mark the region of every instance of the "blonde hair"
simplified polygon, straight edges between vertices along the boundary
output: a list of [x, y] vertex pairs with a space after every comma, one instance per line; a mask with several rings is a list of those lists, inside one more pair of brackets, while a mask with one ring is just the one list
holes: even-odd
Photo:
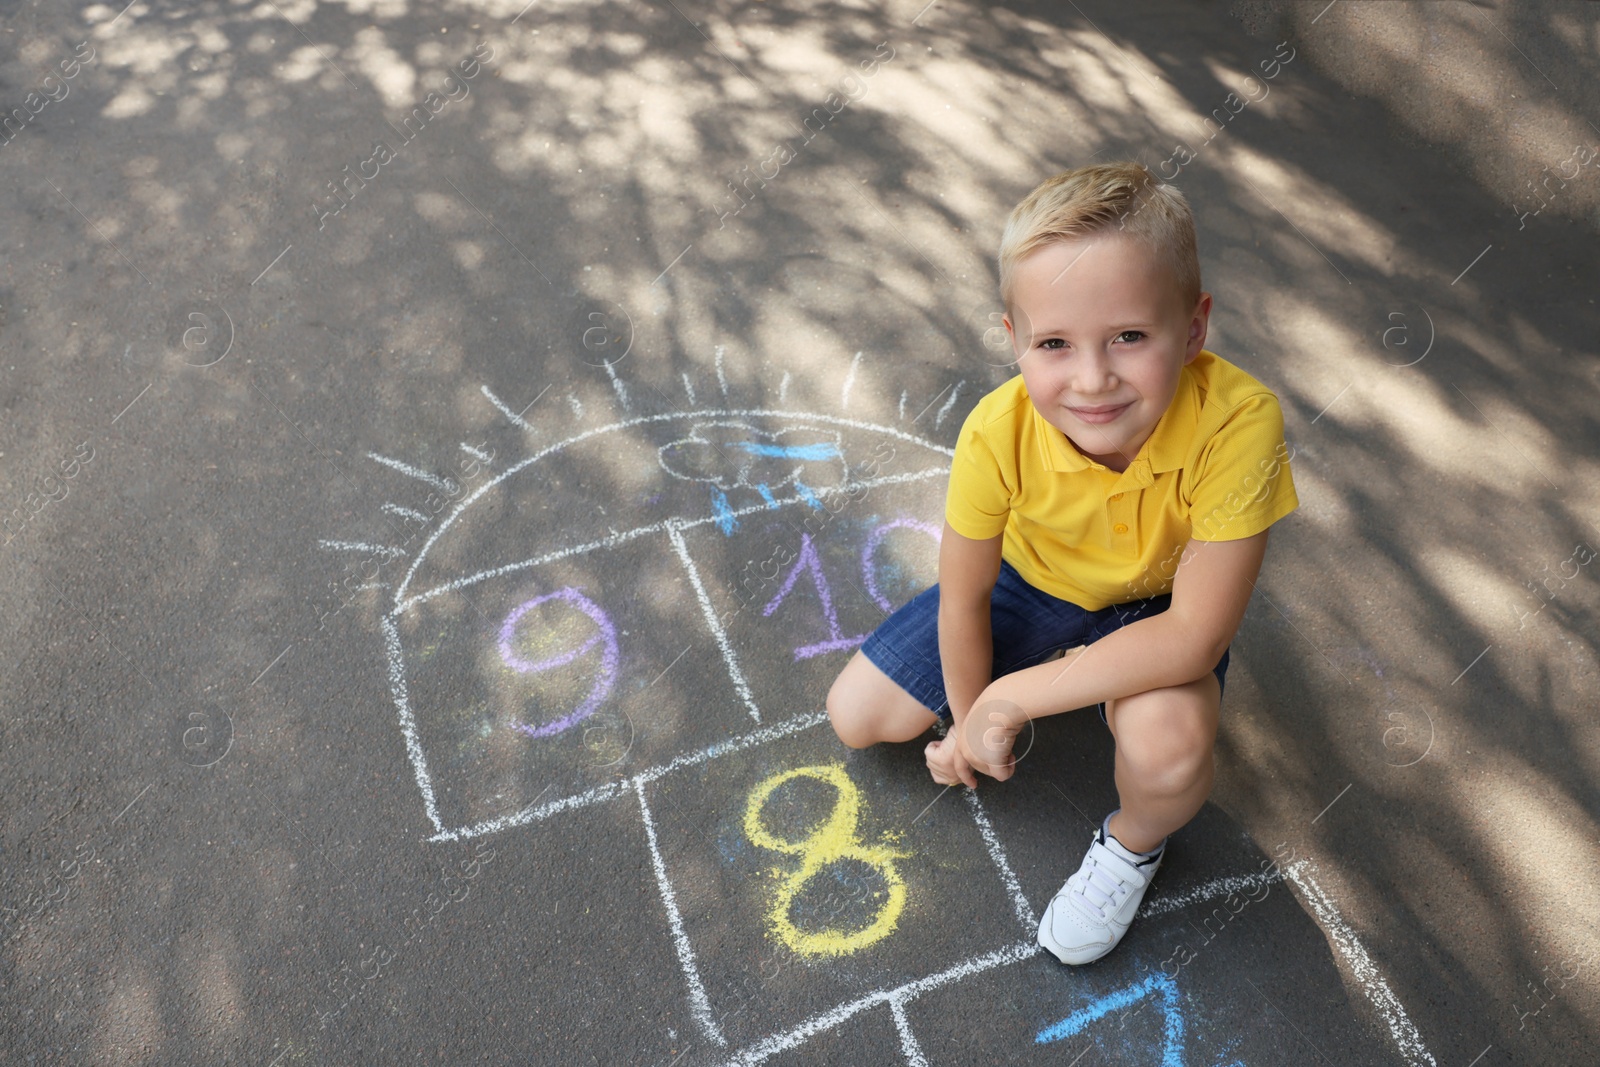
[[1063, 172], [1041, 183], [1013, 209], [1003, 234], [999, 252], [1000, 294], [1008, 313], [1012, 306], [1013, 277], [1017, 265], [1030, 254], [1052, 241], [1075, 240], [1110, 232], [1120, 232], [1151, 246], [1170, 265], [1187, 308], [1200, 298], [1201, 280], [1193, 215], [1184, 196], [1173, 186], [1157, 181], [1144, 166], [1130, 161], [1086, 166]]

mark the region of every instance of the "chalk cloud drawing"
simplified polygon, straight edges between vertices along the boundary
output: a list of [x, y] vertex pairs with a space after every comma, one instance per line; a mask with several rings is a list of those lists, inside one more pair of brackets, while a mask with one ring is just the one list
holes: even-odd
[[824, 506], [816, 490], [837, 488], [849, 481], [839, 431], [825, 432], [809, 429], [762, 430], [743, 421], [695, 423], [687, 436], [664, 445], [657, 451], [661, 468], [674, 478], [708, 485], [719, 528], [727, 535], [739, 527], [729, 502], [729, 493], [753, 491], [770, 510], [780, 506], [774, 494], [792, 486], [794, 494], [808, 506], [819, 510]]

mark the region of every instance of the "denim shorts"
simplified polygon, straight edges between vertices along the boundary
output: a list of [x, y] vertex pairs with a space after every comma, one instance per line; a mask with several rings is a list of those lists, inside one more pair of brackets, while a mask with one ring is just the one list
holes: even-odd
[[[991, 622], [993, 645], [993, 679], [1035, 665], [1056, 651], [1088, 645], [1129, 623], [1163, 612], [1170, 606], [1170, 593], [1092, 611], [1069, 601], [1058, 599], [1029, 585], [1009, 563], [1003, 561], [991, 599]], [[947, 722], [951, 716], [945, 695], [938, 643], [939, 587], [935, 584], [895, 611], [862, 644], [862, 654], [917, 701]], [[1222, 688], [1229, 659], [1226, 649], [1213, 671]], [[1105, 722], [1105, 707], [1101, 704], [1098, 711]]]

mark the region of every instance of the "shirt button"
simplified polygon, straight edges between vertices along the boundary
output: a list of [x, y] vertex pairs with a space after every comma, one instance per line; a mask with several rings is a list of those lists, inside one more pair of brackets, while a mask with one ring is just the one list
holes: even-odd
[[1109, 499], [1113, 501], [1121, 500], [1125, 494], [1120, 492], [1110, 496]]
[[1113, 528], [1116, 533], [1120, 534], [1124, 534], [1128, 532], [1129, 528], [1126, 523], [1117, 523]]

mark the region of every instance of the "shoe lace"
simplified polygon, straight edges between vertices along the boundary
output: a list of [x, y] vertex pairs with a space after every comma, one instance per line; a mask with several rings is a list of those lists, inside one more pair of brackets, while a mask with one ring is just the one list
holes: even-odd
[[1092, 852], [1080, 873], [1079, 892], [1070, 895], [1070, 903], [1085, 916], [1104, 923], [1121, 905], [1132, 890], [1132, 886], [1099, 862]]

